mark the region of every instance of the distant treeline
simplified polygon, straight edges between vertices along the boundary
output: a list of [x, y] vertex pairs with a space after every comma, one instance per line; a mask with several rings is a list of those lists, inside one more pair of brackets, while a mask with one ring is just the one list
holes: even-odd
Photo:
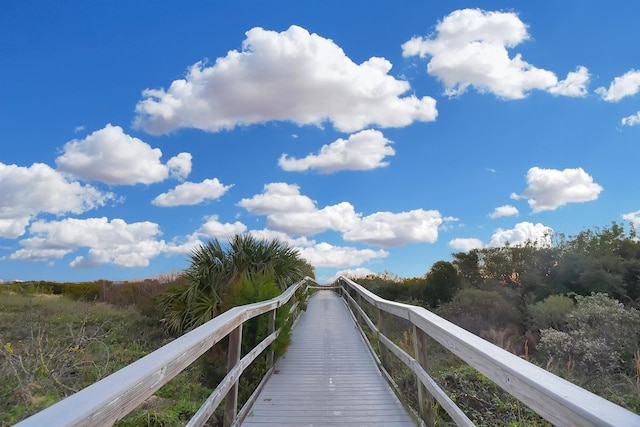
[[168, 289], [181, 283], [181, 275], [172, 273], [141, 280], [118, 282], [103, 280], [80, 282], [25, 281], [8, 282], [0, 283], [0, 289], [21, 294], [42, 294], [61, 295], [75, 300], [96, 301], [103, 302], [123, 307], [133, 305], [144, 315], [161, 318], [163, 314], [157, 306], [157, 296], [163, 293]]
[[613, 222], [609, 227], [589, 229], [570, 237], [555, 235], [556, 242], [552, 245], [529, 241], [521, 245], [508, 245], [454, 253], [452, 262], [437, 261], [423, 277], [403, 279], [395, 277], [391, 274], [373, 275], [354, 279], [383, 298], [416, 303], [431, 308], [436, 308], [452, 300], [461, 289], [500, 290], [518, 297], [523, 305], [543, 300], [549, 296], [561, 294], [589, 295], [593, 293], [605, 293], [631, 307], [640, 307], [640, 241], [633, 226], [626, 230], [624, 226]]

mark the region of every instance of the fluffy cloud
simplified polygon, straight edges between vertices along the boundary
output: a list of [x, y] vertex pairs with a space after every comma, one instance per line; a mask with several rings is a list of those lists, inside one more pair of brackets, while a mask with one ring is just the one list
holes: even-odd
[[521, 195], [511, 194], [512, 199], [525, 198], [534, 212], [553, 210], [568, 203], [586, 202], [597, 199], [603, 188], [598, 184], [594, 182], [592, 177], [581, 168], [558, 170], [533, 167], [528, 172], [526, 176], [528, 187]]
[[495, 231], [489, 244], [492, 247], [498, 247], [503, 246], [508, 243], [511, 245], [517, 245], [524, 244], [528, 242], [534, 242], [543, 245], [551, 245], [551, 238], [553, 231], [553, 229], [540, 223], [535, 224], [535, 225], [529, 222], [523, 222], [515, 225], [514, 229], [506, 230], [500, 228]]
[[348, 229], [359, 220], [359, 215], [355, 213], [353, 206], [346, 201], [335, 205], [328, 206], [322, 209], [317, 209], [315, 202], [308, 197], [301, 194], [298, 186], [284, 183], [272, 183], [265, 185], [265, 192], [248, 199], [243, 199], [237, 204], [254, 214], [267, 215], [268, 229], [294, 235], [312, 235], [330, 229], [341, 231]]
[[621, 124], [624, 126], [635, 126], [640, 124], [640, 111], [635, 114], [621, 119]]
[[281, 183], [272, 183], [264, 185], [264, 194], [255, 195], [251, 198], [244, 198], [237, 204], [255, 214], [269, 214], [293, 212], [314, 212], [316, 209], [314, 201], [308, 197], [300, 194], [299, 186], [280, 182]]
[[476, 238], [456, 238], [449, 241], [449, 246], [455, 249], [460, 250], [467, 252], [473, 249], [479, 249], [483, 247], [483, 244], [481, 240]]
[[47, 213], [57, 215], [72, 213], [79, 214], [103, 205], [109, 200], [114, 198], [113, 193], [104, 193], [91, 186], [71, 181], [55, 170], [45, 164], [36, 163], [29, 167], [22, 167], [15, 165], [7, 165], [0, 163], [0, 225], [0, 237], [9, 238], [16, 238], [24, 233], [25, 228], [34, 217], [41, 213]]
[[129, 185], [138, 183], [149, 184], [162, 181], [171, 176], [182, 180], [191, 172], [191, 155], [187, 153], [181, 153], [177, 156], [170, 159], [166, 165], [161, 163], [162, 152], [139, 139], [125, 134], [121, 127], [108, 124], [104, 128], [94, 132], [82, 140], [74, 140], [67, 142], [64, 146], [64, 153], [55, 160], [59, 169], [86, 180], [100, 181], [109, 184], [118, 184]]
[[640, 210], [635, 212], [624, 214], [622, 216], [623, 219], [631, 222], [636, 230], [640, 230]]
[[308, 212], [291, 212], [268, 215], [267, 220], [269, 228], [294, 235], [311, 235], [322, 232], [329, 229], [339, 231], [347, 230], [354, 226], [359, 220], [360, 215], [356, 213], [353, 206], [347, 202], [342, 202], [338, 204], [327, 206], [321, 209]]
[[282, 242], [285, 242], [299, 251], [301, 256], [316, 267], [338, 267], [336, 268], [356, 266], [373, 259], [383, 258], [389, 255], [383, 250], [358, 249], [351, 247], [345, 247], [335, 246], [325, 242], [318, 243], [303, 236], [294, 238], [285, 233], [267, 229], [249, 231], [255, 238], [268, 240], [277, 239]]
[[506, 99], [523, 99], [529, 91], [536, 89], [545, 90], [558, 95], [577, 96], [585, 96], [588, 79], [588, 70], [580, 66], [576, 72], [569, 73], [566, 80], [560, 82], [553, 72], [536, 67], [523, 60], [520, 54], [510, 57], [508, 50], [529, 39], [527, 27], [514, 12], [487, 12], [476, 9], [455, 10], [436, 25], [436, 31], [434, 37], [415, 37], [402, 45], [404, 56], [431, 56], [426, 71], [440, 80], [445, 85], [445, 93], [450, 96], [460, 95], [473, 85], [480, 93], [489, 92]]
[[184, 152], [178, 154], [178, 155], [169, 159], [166, 165], [168, 169], [168, 173], [170, 177], [179, 180], [183, 180], [191, 173], [192, 163], [192, 154]]
[[587, 87], [590, 79], [590, 75], [587, 68], [583, 66], [579, 66], [575, 72], [569, 72], [565, 80], [559, 81], [556, 85], [549, 88], [548, 90], [551, 94], [573, 97], [582, 97], [586, 96], [588, 92]]
[[601, 94], [602, 99], [609, 102], [616, 102], [625, 97], [634, 95], [640, 91], [640, 70], [630, 70], [630, 71], [621, 76], [615, 78], [608, 88], [600, 87], [596, 89], [596, 93]]
[[185, 78], [173, 81], [168, 89], [148, 89], [143, 92], [144, 99], [136, 106], [137, 117], [134, 124], [153, 134], [167, 133], [179, 128], [196, 128], [208, 131], [215, 131], [275, 120], [292, 121], [300, 125], [319, 124], [328, 120], [338, 129], [345, 132], [353, 132], [374, 124], [383, 127], [402, 127], [417, 121], [434, 121], [437, 115], [435, 100], [430, 97], [418, 98], [414, 95], [401, 96], [411, 88], [408, 82], [396, 79], [388, 74], [392, 66], [385, 58], [372, 57], [358, 66], [334, 42], [297, 26], [291, 26], [288, 30], [281, 32], [270, 31], [257, 27], [248, 31], [241, 51], [232, 50], [209, 66], [201, 61], [190, 67]]
[[203, 202], [206, 200], [214, 200], [219, 198], [227, 192], [231, 185], [227, 186], [223, 185], [217, 178], [212, 179], [206, 179], [200, 183], [186, 182], [177, 186], [173, 189], [165, 193], [158, 195], [151, 203], [161, 207], [168, 207], [186, 205], [195, 205]]
[[329, 230], [342, 231], [344, 240], [369, 244], [385, 247], [391, 247], [411, 243], [425, 242], [432, 243], [437, 240], [439, 226], [444, 222], [438, 211], [427, 211], [420, 209], [401, 213], [380, 212], [364, 217], [360, 213], [356, 213], [354, 208], [348, 201], [318, 209], [314, 201], [300, 193], [298, 186], [284, 183], [265, 184], [265, 192], [248, 199], [242, 199], [238, 204], [255, 214], [267, 215], [268, 228], [292, 235], [310, 235]]
[[161, 253], [166, 247], [165, 242], [157, 239], [160, 233], [158, 224], [148, 222], [141, 222], [129, 224], [120, 218], [109, 221], [106, 217], [100, 218], [78, 219], [69, 218], [58, 221], [35, 221], [29, 229], [31, 237], [19, 241], [23, 248], [10, 255], [9, 259], [15, 260], [40, 261], [52, 258], [60, 258], [80, 248], [88, 248], [87, 256], [78, 256], [70, 263], [70, 267], [93, 267], [104, 264], [111, 264], [124, 267], [143, 267], [149, 265], [149, 260]]
[[356, 266], [372, 259], [383, 258], [388, 256], [388, 252], [383, 250], [361, 249], [350, 247], [339, 247], [323, 242], [313, 246], [300, 248], [301, 256], [307, 260], [316, 267], [329, 267], [344, 268], [352, 266]]
[[235, 223], [220, 223], [217, 215], [213, 215], [208, 217], [205, 223], [196, 231], [195, 236], [201, 237], [200, 236], [223, 241], [227, 240], [238, 234], [244, 233], [248, 227], [237, 220]]
[[443, 222], [439, 211], [418, 209], [407, 212], [394, 213], [390, 212], [379, 212], [363, 218], [343, 234], [344, 240], [371, 244], [383, 247], [392, 247], [406, 244], [423, 242], [432, 243], [436, 241], [438, 236], [438, 227]]
[[288, 158], [287, 154], [283, 154], [279, 160], [280, 167], [287, 171], [303, 171], [314, 168], [322, 173], [331, 173], [343, 170], [367, 170], [387, 166], [388, 162], [383, 161], [386, 156], [391, 156], [396, 153], [390, 145], [390, 141], [378, 130], [365, 130], [350, 136], [347, 140], [341, 138], [328, 145], [324, 145], [318, 153], [309, 155], [301, 159]]
[[511, 205], [506, 205], [498, 207], [488, 216], [493, 219], [510, 216], [516, 216], [520, 213], [519, 212], [517, 208]]

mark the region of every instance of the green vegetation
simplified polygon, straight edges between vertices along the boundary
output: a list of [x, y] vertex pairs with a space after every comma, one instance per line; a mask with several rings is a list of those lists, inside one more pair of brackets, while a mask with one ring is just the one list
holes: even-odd
[[277, 240], [268, 241], [258, 240], [250, 235], [236, 235], [225, 249], [216, 239], [192, 252], [190, 265], [183, 275], [185, 281], [179, 285], [172, 288], [161, 297], [161, 304], [165, 316], [164, 320], [170, 333], [180, 334], [204, 323], [237, 303], [237, 299], [228, 298], [228, 294], [235, 295], [243, 293], [236, 288], [247, 286], [256, 278], [259, 282], [264, 275], [270, 277], [281, 292], [306, 276], [314, 277], [313, 268], [299, 254], [296, 250]]
[[[635, 412], [640, 412], [640, 241], [635, 232], [615, 223], [608, 227], [585, 231], [573, 237], [559, 236], [554, 247], [535, 242], [454, 253], [452, 262], [438, 261], [423, 277], [402, 279], [388, 273], [356, 279], [359, 283], [384, 298], [421, 305], [495, 344]], [[272, 298], [305, 276], [313, 276], [313, 268], [292, 249], [277, 241], [262, 241], [238, 235], [225, 246], [214, 240], [194, 252], [186, 272], [137, 282], [113, 283], [105, 280], [83, 283], [29, 282], [0, 285], [0, 425], [12, 424], [142, 357], [177, 336], [235, 306]], [[478, 425], [548, 426], [542, 419], [433, 341], [428, 341], [429, 373]], [[226, 373], [226, 341], [222, 341], [117, 425], [181, 426], [194, 413]], [[242, 348], [244, 354], [267, 336], [268, 318], [263, 315], [244, 324]], [[267, 368], [266, 355], [260, 356], [241, 378], [240, 401], [246, 401]], [[414, 344], [407, 322], [388, 316], [388, 335], [412, 355]], [[416, 400], [415, 376], [390, 358], [387, 362], [397, 383], [411, 400]], [[289, 306], [277, 310], [276, 326], [284, 329], [273, 349], [281, 354], [289, 343]], [[437, 426], [452, 425], [442, 410], [437, 408]]]
[[[33, 414], [127, 365], [165, 344], [170, 339], [200, 325], [229, 308], [275, 297], [290, 285], [307, 276], [313, 276], [313, 268], [291, 248], [277, 241], [261, 241], [243, 234], [232, 239], [225, 250], [218, 241], [210, 242], [192, 253], [190, 267], [181, 275], [169, 275], [137, 282], [115, 284], [107, 281], [76, 283], [32, 282], [5, 284], [0, 287], [0, 425], [9, 425]], [[198, 361], [159, 390], [152, 397], [116, 425], [121, 426], [182, 426], [198, 409], [226, 373], [226, 339], [202, 356]], [[248, 398], [267, 370], [266, 354], [262, 354], [245, 372], [240, 381], [240, 403]], [[242, 348], [244, 354], [268, 335], [268, 317], [263, 315], [244, 323]], [[283, 353], [289, 341], [291, 305], [287, 304], [276, 312], [276, 328], [283, 328], [273, 347], [276, 356]]]
[[162, 344], [164, 337], [157, 320], [142, 315], [133, 307], [118, 307], [102, 302], [91, 302], [76, 300], [60, 295], [31, 293], [32, 284], [25, 284], [26, 294], [15, 293], [18, 286], [3, 286], [0, 295], [0, 425], [9, 425], [54, 403], [138, 359]]
[[[640, 412], [640, 241], [634, 229], [627, 230], [621, 225], [613, 222], [609, 227], [587, 230], [571, 237], [559, 235], [554, 246], [534, 242], [454, 253], [452, 262], [438, 261], [423, 278], [400, 279], [387, 274], [355, 280], [384, 298], [421, 305], [475, 334], [636, 413]], [[481, 425], [547, 425], [525, 408], [518, 407], [518, 417], [514, 418], [512, 399], [496, 392], [495, 385], [480, 387], [488, 382], [433, 341], [429, 347], [429, 370], [442, 387], [457, 398], [456, 402]], [[395, 332], [396, 341], [401, 347], [411, 349], [410, 337], [400, 329]], [[401, 386], [407, 374], [400, 369], [393, 375]], [[461, 400], [459, 384], [465, 384], [467, 397]], [[476, 406], [481, 402], [487, 403], [480, 411], [491, 419], [481, 417]], [[410, 395], [413, 384], [406, 389]], [[440, 419], [446, 425], [446, 416]]]

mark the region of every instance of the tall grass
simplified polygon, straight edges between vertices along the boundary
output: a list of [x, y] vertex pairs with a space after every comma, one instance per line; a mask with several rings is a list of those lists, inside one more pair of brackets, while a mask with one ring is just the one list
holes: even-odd
[[[161, 324], [155, 318], [142, 315], [134, 305], [120, 307], [97, 301], [75, 300], [66, 296], [30, 292], [18, 293], [8, 287], [0, 290], [0, 425], [4, 426], [13, 424], [112, 373], [160, 347], [166, 340]], [[196, 366], [159, 391], [164, 403], [160, 406], [137, 410], [128, 421], [122, 421], [123, 425], [139, 425], [135, 419], [146, 415], [159, 420], [173, 419], [177, 422], [189, 412], [194, 413], [208, 394], [208, 390], [200, 384], [201, 370]], [[163, 421], [157, 424], [150, 423], [145, 425], [170, 425]], [[196, 407], [194, 399], [199, 399]]]

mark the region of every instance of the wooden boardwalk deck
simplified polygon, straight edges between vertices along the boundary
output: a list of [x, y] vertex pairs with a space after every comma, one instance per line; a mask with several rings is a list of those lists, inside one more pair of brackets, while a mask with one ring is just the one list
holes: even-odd
[[416, 425], [379, 371], [375, 362], [341, 298], [330, 290], [321, 290], [310, 298], [307, 311], [303, 313], [293, 331], [291, 344], [286, 354], [277, 362], [274, 373], [265, 386], [242, 425], [247, 427], [276, 426], [412, 426]]

